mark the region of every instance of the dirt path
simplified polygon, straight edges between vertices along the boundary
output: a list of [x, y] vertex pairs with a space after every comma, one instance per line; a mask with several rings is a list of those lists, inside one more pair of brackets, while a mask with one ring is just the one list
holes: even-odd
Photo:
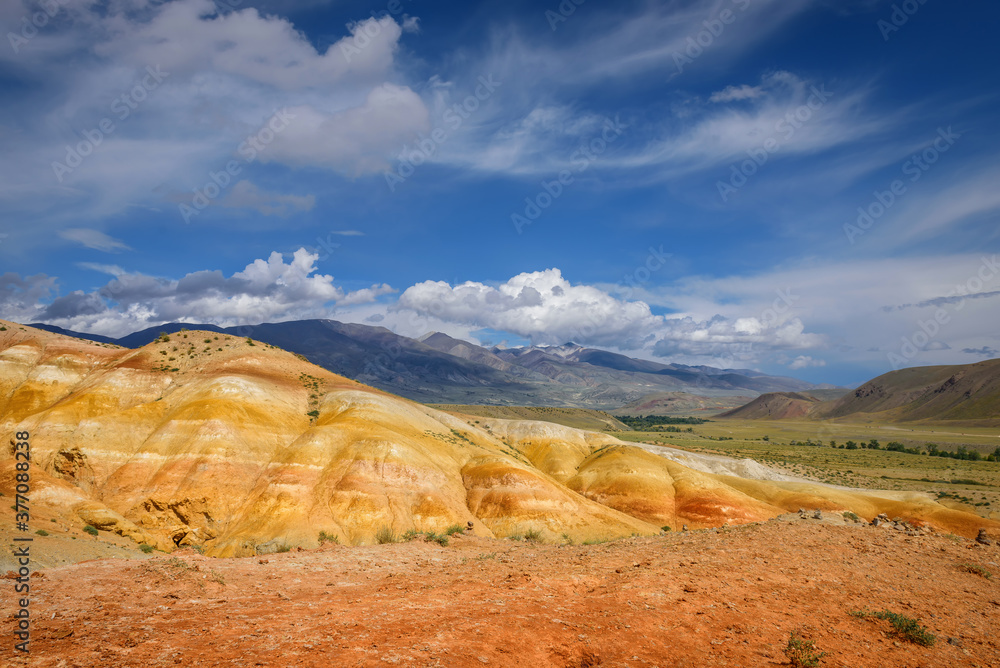
[[[915, 536], [867, 526], [829, 526], [809, 521], [790, 523], [774, 521], [737, 529], [684, 533], [589, 546], [548, 546], [456, 536], [447, 548], [428, 542], [368, 547], [328, 546], [315, 551], [215, 560], [190, 553], [137, 561], [101, 560], [50, 569], [33, 581], [31, 667], [264, 666], [767, 666], [788, 665], [783, 651], [791, 631], [797, 631], [828, 653], [821, 666], [996, 666], [1000, 661], [1000, 549], [937, 534]], [[889, 636], [887, 623], [855, 619], [848, 612], [864, 608], [890, 610], [918, 619], [939, 637], [934, 647], [922, 647]], [[10, 635], [12, 600], [4, 594], [2, 615], [5, 620], [0, 665], [30, 665], [14, 656]], [[960, 570], [959, 563], [977, 563], [998, 574], [991, 579]]]

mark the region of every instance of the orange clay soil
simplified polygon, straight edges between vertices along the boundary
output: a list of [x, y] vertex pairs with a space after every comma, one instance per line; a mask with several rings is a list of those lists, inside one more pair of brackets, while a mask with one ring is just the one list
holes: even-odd
[[[302, 666], [767, 666], [790, 665], [783, 651], [793, 630], [827, 653], [820, 666], [1000, 666], [997, 632], [1000, 614], [1000, 548], [941, 534], [908, 535], [889, 529], [858, 525], [838, 526], [798, 519], [581, 546], [541, 545], [458, 535], [445, 547], [425, 542], [359, 547], [326, 545], [316, 550], [216, 560], [188, 550], [147, 560], [98, 560], [50, 569], [33, 581], [31, 662], [12, 651], [12, 596], [1, 596], [4, 628], [0, 665], [43, 667]], [[888, 622], [856, 619], [849, 612], [886, 609], [917, 619], [938, 637], [932, 648], [890, 636]], [[998, 574], [991, 579], [961, 569], [971, 562]]]

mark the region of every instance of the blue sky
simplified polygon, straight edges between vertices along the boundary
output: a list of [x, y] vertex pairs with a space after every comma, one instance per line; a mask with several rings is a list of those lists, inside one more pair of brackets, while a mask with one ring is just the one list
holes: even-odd
[[116, 336], [173, 319], [229, 325], [318, 317], [382, 325], [412, 337], [435, 329], [474, 341], [549, 344], [570, 340], [656, 360], [751, 368], [823, 382], [854, 384], [901, 366], [972, 362], [997, 356], [1000, 228], [997, 8], [995, 3], [768, 0], [603, 3], [581, 2], [292, 2], [24, 0], [0, 7], [5, 44], [0, 45], [0, 317]]

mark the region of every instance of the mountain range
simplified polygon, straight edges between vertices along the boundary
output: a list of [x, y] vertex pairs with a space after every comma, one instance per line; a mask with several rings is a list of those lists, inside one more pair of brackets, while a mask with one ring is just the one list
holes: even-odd
[[[176, 546], [196, 546], [209, 556], [246, 556], [317, 545], [324, 535], [354, 545], [381, 541], [380, 535], [464, 529], [484, 538], [535, 535], [547, 541], [590, 541], [659, 533], [663, 526], [701, 528], [763, 521], [803, 507], [872, 518], [881, 513], [919, 520], [971, 538], [980, 527], [999, 528], [1000, 523], [948, 508], [920, 494], [852, 490], [790, 480], [760, 464], [619, 441], [615, 436], [543, 422], [449, 414], [352, 381], [260, 340], [209, 331], [188, 331], [160, 337], [136, 350], [85, 341], [0, 321], [0, 430], [29, 442], [32, 511], [74, 530], [107, 531], [168, 552]], [[0, 494], [12, 500], [19, 482], [14, 439], [0, 454]]]
[[835, 399], [822, 400], [811, 393], [780, 392], [761, 395], [743, 406], [718, 416], [741, 419], [768, 419], [799, 418], [891, 423], [924, 421], [935, 422], [946, 421], [971, 425], [992, 426], [1000, 424], [1000, 358], [966, 365], [951, 365], [907, 368], [886, 373]]
[[436, 331], [415, 339], [396, 334], [386, 328], [326, 320], [304, 320], [225, 328], [207, 324], [167, 323], [116, 339], [66, 330], [39, 322], [30, 326], [78, 338], [136, 349], [153, 341], [163, 332], [174, 333], [183, 329], [202, 330], [255, 339], [304, 356], [310, 361], [330, 371], [415, 401], [428, 403], [557, 406], [610, 410], [637, 402], [650, 395], [681, 392], [710, 397], [738, 395], [750, 397], [769, 392], [810, 390], [819, 386], [798, 379], [772, 376], [748, 369], [726, 369], [649, 361], [570, 343], [558, 346], [500, 347], [486, 348]]

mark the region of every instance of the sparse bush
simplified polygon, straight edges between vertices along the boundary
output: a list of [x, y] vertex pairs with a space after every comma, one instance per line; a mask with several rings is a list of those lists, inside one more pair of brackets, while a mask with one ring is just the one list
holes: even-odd
[[877, 612], [861, 611], [850, 612], [852, 616], [862, 619], [874, 618], [888, 621], [892, 627], [891, 634], [912, 643], [928, 647], [933, 646], [936, 640], [936, 636], [932, 634], [916, 620], [885, 609]]
[[139, 545], [139, 548], [143, 553], [148, 554], [153, 552], [155, 548], [151, 545], [144, 543]]
[[783, 649], [785, 654], [793, 668], [817, 668], [826, 653], [824, 652], [817, 653], [813, 641], [800, 638], [797, 633], [793, 631], [790, 634], [787, 646]]
[[182, 571], [197, 570], [196, 567], [189, 564], [181, 559], [177, 557], [171, 557], [166, 563], [166, 565], [176, 568]]
[[460, 525], [456, 524], [452, 525], [445, 529], [444, 534], [447, 536], [463, 533], [465, 528]]
[[978, 575], [986, 579], [991, 579], [992, 573], [983, 567], [972, 563], [964, 563], [959, 565], [960, 570]]
[[83, 529], [83, 531], [93, 536], [98, 536], [98, 530], [94, 527], [90, 525], [86, 525]]
[[403, 534], [402, 539], [403, 541], [408, 542], [419, 538], [431, 542], [435, 542], [442, 546], [447, 546], [449, 541], [447, 535], [442, 534], [438, 534], [434, 532], [425, 532], [414, 530], [408, 530]]
[[215, 582], [225, 587], [225, 580], [222, 574], [212, 569], [210, 572], [210, 579]]
[[664, 532], [671, 532], [673, 528], [668, 525], [665, 525], [660, 529]]
[[252, 339], [248, 337], [247, 337], [245, 341], [247, 345], [252, 346], [254, 346], [255, 345]]
[[49, 535], [50, 534], [46, 531], [41, 529], [34, 532], [38, 535], [44, 537]]
[[291, 544], [285, 543], [281, 543], [283, 544], [278, 545], [276, 549], [276, 553], [285, 553], [289, 552], [292, 548]]
[[861, 517], [851, 511], [847, 511], [843, 513], [844, 520], [855, 521], [860, 521]]
[[326, 533], [324, 530], [319, 532], [318, 540], [321, 545], [327, 542], [335, 544], [339, 544], [339, 536]]
[[314, 418], [318, 418], [319, 414], [320, 414], [318, 410], [312, 410], [305, 414], [308, 416]]
[[392, 528], [384, 525], [383, 527], [379, 528], [375, 536], [377, 544], [385, 544], [398, 542], [398, 538]]
[[534, 529], [530, 529], [525, 532], [524, 536], [524, 540], [531, 542], [542, 542], [542, 534], [540, 530]]

